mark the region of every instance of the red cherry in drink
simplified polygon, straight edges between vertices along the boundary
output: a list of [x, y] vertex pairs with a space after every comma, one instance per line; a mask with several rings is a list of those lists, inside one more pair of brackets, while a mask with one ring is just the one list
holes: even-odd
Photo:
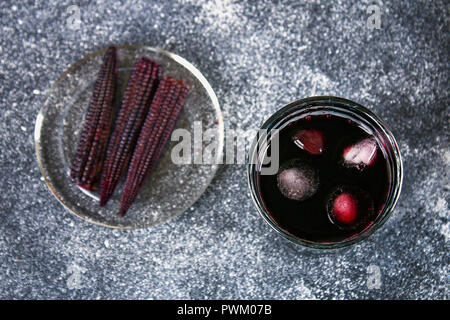
[[356, 186], [339, 186], [330, 193], [327, 205], [327, 211], [330, 221], [341, 229], [356, 229], [369, 222], [373, 215], [374, 210], [373, 201], [368, 193]]
[[316, 155], [322, 154], [324, 150], [324, 138], [323, 133], [315, 129], [305, 129], [297, 131], [292, 138], [292, 139], [297, 146], [302, 149], [311, 154]]
[[342, 224], [346, 225], [350, 225], [356, 221], [358, 214], [358, 205], [357, 201], [354, 196], [349, 193], [341, 193], [334, 199], [331, 211], [331, 214], [336, 221]]

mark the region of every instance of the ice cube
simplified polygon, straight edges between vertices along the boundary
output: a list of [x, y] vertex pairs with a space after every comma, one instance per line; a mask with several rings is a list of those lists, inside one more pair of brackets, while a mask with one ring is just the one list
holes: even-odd
[[346, 147], [343, 152], [343, 158], [345, 163], [350, 165], [354, 165], [360, 167], [370, 166], [375, 161], [377, 153], [377, 142], [372, 138], [366, 138], [353, 145]]
[[311, 154], [316, 155], [322, 154], [324, 150], [324, 139], [323, 135], [320, 131], [313, 129], [307, 129], [303, 130], [300, 130], [294, 134], [292, 138], [295, 144], [300, 148]]
[[316, 193], [319, 185], [319, 179], [316, 170], [311, 166], [297, 159], [287, 163], [281, 167], [277, 177], [277, 184], [280, 191], [284, 196], [290, 199], [300, 201], [308, 199]]

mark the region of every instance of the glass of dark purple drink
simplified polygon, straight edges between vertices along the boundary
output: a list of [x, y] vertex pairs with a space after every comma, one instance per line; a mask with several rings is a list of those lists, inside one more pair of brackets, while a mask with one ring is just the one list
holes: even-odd
[[278, 111], [265, 122], [254, 142], [249, 154], [248, 179], [252, 197], [261, 215], [270, 226], [286, 238], [298, 244], [319, 249], [338, 248], [353, 244], [365, 238], [381, 227], [391, 214], [399, 197], [402, 181], [402, 162], [398, 146], [391, 132], [376, 115], [364, 107], [352, 101], [335, 97], [314, 97], [297, 101], [286, 106]]

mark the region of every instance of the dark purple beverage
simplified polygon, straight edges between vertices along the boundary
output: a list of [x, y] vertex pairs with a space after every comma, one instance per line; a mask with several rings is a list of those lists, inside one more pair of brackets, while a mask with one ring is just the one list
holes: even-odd
[[294, 236], [305, 241], [320, 243], [332, 243], [342, 241], [358, 234], [372, 225], [384, 207], [389, 193], [391, 181], [388, 162], [379, 141], [354, 120], [338, 114], [314, 114], [298, 119], [289, 123], [279, 131], [279, 161], [280, 165], [277, 175], [258, 175], [259, 193], [266, 211], [281, 229]]

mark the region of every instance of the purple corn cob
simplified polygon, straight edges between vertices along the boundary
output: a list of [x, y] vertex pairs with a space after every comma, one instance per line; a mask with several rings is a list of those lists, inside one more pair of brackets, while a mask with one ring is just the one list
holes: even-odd
[[101, 172], [107, 143], [112, 124], [114, 107], [115, 91], [118, 73], [117, 51], [115, 47], [109, 47], [105, 53], [102, 66], [98, 74], [93, 93], [86, 114], [80, 138], [75, 156], [72, 161], [70, 175], [71, 180], [80, 187], [90, 191], [94, 189]]
[[124, 216], [136, 198], [147, 177], [157, 162], [175, 126], [176, 121], [183, 106], [187, 95], [188, 87], [182, 80], [177, 80], [167, 77], [162, 79], [159, 85], [139, 137], [128, 172], [122, 195], [121, 204], [119, 215]]
[[155, 62], [142, 56], [136, 63], [127, 85], [122, 103], [108, 147], [100, 186], [100, 206], [104, 206], [112, 195], [119, 181], [122, 174], [127, 167], [131, 157], [135, 144], [149, 108], [151, 100], [156, 89], [162, 70], [160, 66]]

